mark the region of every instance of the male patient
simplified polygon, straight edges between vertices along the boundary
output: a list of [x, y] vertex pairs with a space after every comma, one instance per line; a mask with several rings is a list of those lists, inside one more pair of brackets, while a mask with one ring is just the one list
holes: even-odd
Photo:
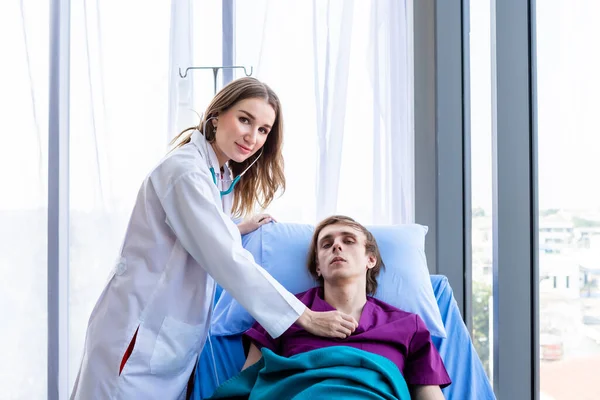
[[449, 385], [451, 381], [440, 357], [430, 338], [430, 334], [421, 318], [417, 315], [403, 311], [372, 297], [377, 289], [377, 276], [384, 265], [375, 239], [367, 229], [349, 217], [341, 216], [332, 216], [321, 222], [316, 228], [312, 239], [308, 257], [308, 269], [321, 286], [296, 295], [300, 300], [314, 311], [328, 311], [336, 309], [352, 315], [359, 323], [353, 333], [350, 329], [340, 332], [340, 339], [317, 337], [294, 325], [278, 338], [274, 339], [257, 323], [245, 333], [245, 339], [251, 342], [244, 370], [261, 359], [261, 348], [265, 347], [280, 356], [287, 357], [317, 349], [333, 346], [349, 346], [382, 356], [392, 361], [402, 374], [414, 399], [435, 400], [444, 398], [440, 388]]

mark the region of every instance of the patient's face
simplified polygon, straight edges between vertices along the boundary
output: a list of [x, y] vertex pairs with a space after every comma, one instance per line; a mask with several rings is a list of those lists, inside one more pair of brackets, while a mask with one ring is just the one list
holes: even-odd
[[359, 230], [352, 227], [341, 224], [328, 225], [320, 231], [317, 243], [318, 248], [317, 253], [317, 270], [322, 276], [325, 282], [332, 284], [341, 284], [361, 280], [366, 282], [366, 273], [369, 268], [373, 268], [376, 261], [375, 257], [366, 253], [365, 243], [366, 239], [365, 235]]

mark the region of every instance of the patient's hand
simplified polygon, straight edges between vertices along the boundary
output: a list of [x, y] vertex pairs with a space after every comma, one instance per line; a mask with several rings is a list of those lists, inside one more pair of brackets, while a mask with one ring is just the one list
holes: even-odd
[[359, 325], [355, 318], [340, 311], [315, 312], [306, 307], [305, 311], [296, 322], [298, 324], [310, 333], [317, 336], [339, 338], [343, 339], [351, 335]]
[[268, 214], [258, 214], [248, 219], [243, 221], [237, 225], [240, 232], [243, 235], [247, 234], [254, 231], [263, 225], [272, 222], [276, 222], [274, 218]]
[[251, 343], [250, 346], [248, 355], [245, 363], [242, 368], [242, 370], [244, 370], [259, 361], [262, 357], [262, 353], [254, 343]]
[[417, 385], [413, 388], [412, 393], [412, 397], [416, 400], [444, 400], [445, 398], [439, 386], [435, 385]]

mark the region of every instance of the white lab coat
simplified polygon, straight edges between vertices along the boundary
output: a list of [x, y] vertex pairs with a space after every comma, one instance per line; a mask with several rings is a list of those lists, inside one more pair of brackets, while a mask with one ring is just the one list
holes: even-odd
[[[90, 316], [81, 366], [70, 399], [175, 399], [184, 397], [186, 385], [209, 331], [216, 281], [245, 307], [274, 338], [280, 335], [305, 311], [305, 306], [253, 261], [253, 256], [242, 247], [239, 230], [230, 218], [231, 194], [221, 199], [219, 190], [213, 182], [206, 160], [208, 156], [218, 172], [218, 163], [211, 146], [206, 147], [204, 137], [196, 131], [190, 143], [171, 153], [146, 178], [139, 192], [125, 236], [120, 256]], [[119, 376], [120, 362], [137, 328], [138, 332], [133, 351]], [[225, 179], [231, 179], [226, 168]]]

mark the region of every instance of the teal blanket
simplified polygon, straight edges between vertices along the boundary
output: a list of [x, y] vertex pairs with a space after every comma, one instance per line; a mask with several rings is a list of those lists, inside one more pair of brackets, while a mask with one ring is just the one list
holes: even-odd
[[288, 358], [282, 357], [263, 347], [262, 351], [263, 359], [226, 382], [217, 389], [210, 399], [247, 399], [251, 400], [286, 399], [302, 400], [307, 399], [392, 399], [409, 400], [410, 396], [406, 382], [395, 364], [385, 357], [346, 346], [337, 346], [310, 351]]

